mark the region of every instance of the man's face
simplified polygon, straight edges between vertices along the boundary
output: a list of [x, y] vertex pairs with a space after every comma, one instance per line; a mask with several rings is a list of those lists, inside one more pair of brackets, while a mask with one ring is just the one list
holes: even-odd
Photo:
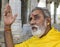
[[45, 32], [47, 26], [46, 25], [46, 19], [45, 21], [44, 16], [41, 10], [36, 10], [32, 12], [30, 16], [30, 20], [29, 18], [30, 22], [30, 24], [32, 28], [32, 33], [34, 36], [41, 37]]

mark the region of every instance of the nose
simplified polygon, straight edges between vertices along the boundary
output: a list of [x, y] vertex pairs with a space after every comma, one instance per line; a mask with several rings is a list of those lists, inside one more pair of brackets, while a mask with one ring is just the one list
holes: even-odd
[[35, 20], [31, 20], [30, 23], [30, 25], [35, 25], [36, 23], [36, 21]]

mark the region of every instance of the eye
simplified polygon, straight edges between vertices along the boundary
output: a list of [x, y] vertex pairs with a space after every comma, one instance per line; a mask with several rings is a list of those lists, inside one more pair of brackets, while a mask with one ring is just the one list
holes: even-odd
[[31, 19], [33, 18], [29, 18], [29, 21], [33, 20]]
[[36, 15], [34, 16], [35, 20], [39, 19], [41, 17], [38, 15]]

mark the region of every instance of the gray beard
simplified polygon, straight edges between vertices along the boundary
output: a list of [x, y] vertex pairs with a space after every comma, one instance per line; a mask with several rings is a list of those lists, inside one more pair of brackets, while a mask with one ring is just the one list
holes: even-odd
[[32, 35], [36, 37], [41, 37], [43, 34], [44, 36], [44, 34], [46, 30], [46, 23], [43, 24], [45, 25], [39, 26], [34, 25], [36, 26], [34, 27], [37, 27], [37, 30], [32, 30]]

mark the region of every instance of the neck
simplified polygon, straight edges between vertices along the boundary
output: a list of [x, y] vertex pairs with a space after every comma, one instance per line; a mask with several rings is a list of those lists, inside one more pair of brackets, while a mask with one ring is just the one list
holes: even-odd
[[46, 34], [51, 30], [51, 26], [47, 26], [45, 33], [46, 31], [45, 35]]

